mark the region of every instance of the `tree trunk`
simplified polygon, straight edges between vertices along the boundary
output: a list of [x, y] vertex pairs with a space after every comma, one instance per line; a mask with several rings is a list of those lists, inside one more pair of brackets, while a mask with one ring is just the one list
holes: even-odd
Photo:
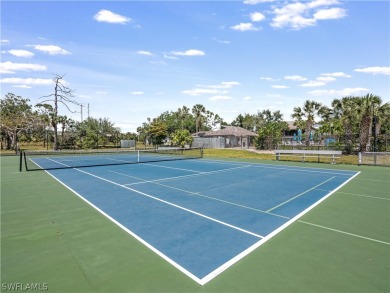
[[345, 141], [346, 149], [348, 154], [352, 153], [353, 147], [353, 132], [350, 123], [346, 121], [343, 121], [343, 126], [345, 130]]
[[58, 134], [57, 123], [53, 123], [54, 133], [54, 144], [53, 148], [54, 150], [58, 150]]
[[12, 148], [13, 150], [17, 150], [17, 129], [14, 130], [11, 140], [12, 138]]
[[306, 124], [305, 135], [305, 145], [308, 146], [310, 145], [310, 132], [312, 124], [311, 124], [308, 120]]
[[369, 136], [371, 124], [371, 117], [369, 114], [365, 114], [362, 119], [361, 122], [359, 137], [360, 147], [360, 151], [362, 152], [366, 152], [367, 150], [367, 145], [369, 141]]
[[63, 146], [64, 142], [64, 138], [65, 124], [62, 124], [61, 133], [61, 143]]

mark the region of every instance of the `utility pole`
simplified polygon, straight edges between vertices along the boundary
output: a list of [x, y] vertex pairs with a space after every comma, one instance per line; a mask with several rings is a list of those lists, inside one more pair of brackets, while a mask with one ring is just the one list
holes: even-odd
[[88, 109], [87, 107], [88, 111], [88, 120], [90, 116], [90, 107], [88, 102]]
[[81, 123], [83, 120], [83, 106], [84, 105], [80, 104], [81, 110]]

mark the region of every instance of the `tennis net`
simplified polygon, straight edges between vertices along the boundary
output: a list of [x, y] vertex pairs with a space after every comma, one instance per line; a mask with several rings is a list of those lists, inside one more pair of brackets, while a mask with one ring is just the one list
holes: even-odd
[[165, 161], [202, 158], [203, 154], [203, 148], [161, 148], [163, 149], [143, 150], [127, 150], [105, 151], [25, 151], [21, 152], [20, 163], [20, 171], [22, 171], [24, 163], [26, 171], [41, 170], [63, 169], [68, 168], [78, 168], [96, 166], [130, 164]]
[[360, 152], [359, 155], [359, 165], [366, 165], [385, 166], [390, 166], [390, 152]]

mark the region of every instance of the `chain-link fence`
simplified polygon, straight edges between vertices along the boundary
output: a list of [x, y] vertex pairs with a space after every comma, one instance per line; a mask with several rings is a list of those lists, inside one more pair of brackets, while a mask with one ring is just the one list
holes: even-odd
[[346, 154], [357, 154], [360, 152], [390, 152], [390, 134], [383, 134], [370, 137], [366, 146], [363, 150], [360, 141], [359, 135], [341, 136], [314, 136], [310, 138], [308, 144], [306, 142], [304, 136], [300, 142], [296, 137], [282, 137], [276, 140], [272, 136], [264, 140], [269, 143], [258, 145], [258, 149], [294, 149], [317, 150], [339, 150]]

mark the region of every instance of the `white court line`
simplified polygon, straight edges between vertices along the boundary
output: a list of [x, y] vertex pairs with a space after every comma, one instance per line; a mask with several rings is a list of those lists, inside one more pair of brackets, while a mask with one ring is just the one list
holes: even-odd
[[253, 251], [259, 247], [274, 236], [286, 228], [318, 205], [332, 195], [336, 191], [341, 188], [358, 175], [361, 173], [359, 172], [347, 180], [342, 184], [338, 187], [329, 193], [297, 215], [281, 226], [253, 245], [217, 269], [202, 279], [202, 283], [206, 283], [211, 280], [217, 276], [229, 267]]
[[[146, 180], [142, 182], [138, 182], [126, 184], [123, 185], [127, 186], [137, 185], [141, 184], [158, 182], [163, 181], [174, 180], [178, 179], [191, 177], [195, 177], [199, 176], [212, 174], [225, 172], [233, 170], [241, 169], [251, 167], [248, 165], [244, 165], [246, 166], [243, 166], [231, 168], [219, 170], [204, 172], [200, 172], [196, 174], [185, 175], [170, 177], [160, 179], [150, 180]], [[112, 171], [110, 172], [115, 172], [113, 171]]]
[[187, 171], [197, 173], [201, 173], [202, 171], [193, 170], [189, 169], [178, 168], [176, 167], [172, 167], [161, 165], [159, 165], [147, 163], [147, 164], [144, 165], [147, 166], [153, 166], [161, 168], [173, 169], [178, 170]]
[[308, 222], [298, 220], [298, 222], [313, 226], [328, 230], [335, 232], [336, 232], [359, 238], [375, 242], [383, 244], [390, 245], [390, 243], [383, 241], [367, 237], [351, 233], [343, 231], [336, 229], [331, 228], [319, 225]]
[[58, 182], [64, 186], [85, 202], [104, 216], [117, 225], [122, 229], [128, 233], [133, 237], [152, 251], [189, 277], [201, 285], [205, 284], [204, 282], [189, 271], [174, 261], [166, 255], [143, 239], [135, 233], [126, 227], [116, 220], [99, 208], [85, 198], [70, 187], [57, 178], [52, 174], [46, 170], [44, 171], [48, 174]]
[[291, 198], [272, 208], [268, 210], [266, 211], [268, 212], [272, 212], [270, 211], [274, 210], [279, 207], [284, 205], [289, 202], [307, 193], [328, 182], [334, 179], [336, 177], [334, 176], [327, 180], [305, 191]]
[[371, 196], [367, 195], [357, 194], [345, 192], [338, 191], [338, 193], [349, 195], [357, 196], [359, 197], [363, 197], [377, 199], [390, 201], [390, 198], [386, 198]]
[[[278, 165], [271, 165], [252, 163], [246, 163], [249, 165], [254, 167], [272, 169], [294, 171], [300, 172], [317, 173], [329, 174], [333, 175], [352, 176], [360, 172], [348, 170], [341, 170], [323, 169], [307, 167], [296, 166]], [[235, 165], [239, 164], [243, 164], [245, 162], [229, 162], [214, 160], [204, 159], [200, 159], [202, 160], [195, 160], [194, 162], [200, 163], [202, 162], [206, 162], [222, 164], [235, 164]], [[334, 171], [339, 171], [352, 172], [350, 173], [339, 173]], [[325, 170], [326, 172], [322, 171], [319, 170]], [[311, 170], [306, 170], [309, 169]]]
[[[134, 189], [99, 176], [93, 174], [77, 168], [72, 168], [77, 171], [78, 171], [107, 182], [112, 184], [132, 191], [142, 195], [175, 207], [191, 213], [196, 215], [207, 219], [232, 228], [259, 238], [264, 238], [264, 236], [254, 233], [244, 229], [238, 227], [224, 222], [197, 212], [180, 206], [153, 196]], [[58, 162], [52, 159], [48, 159], [68, 167], [70, 167], [60, 162]]]
[[229, 227], [251, 235], [259, 238], [263, 238], [265, 237], [252, 232], [246, 230], [235, 226], [205, 215], [192, 210], [188, 209], [167, 201], [161, 199], [145, 193], [126, 186], [115, 182], [82, 170], [75, 168], [73, 169], [78, 171], [107, 182], [112, 184], [132, 191], [147, 197], [164, 203], [169, 205], [180, 209], [191, 213], [196, 215], [207, 219]]
[[368, 181], [381, 182], [390, 183], [390, 182], [389, 180], [385, 180], [371, 179], [357, 178], [356, 180]]
[[[260, 245], [262, 241], [257, 242], [257, 243], [224, 264], [206, 276], [204, 278], [200, 279], [156, 248], [144, 240], [139, 236], [120, 223], [90, 202], [60, 180], [46, 170], [44, 171], [51, 176], [57, 181], [70, 190], [74, 193], [84, 201], [117, 225], [154, 252], [186, 275], [198, 283], [198, 284], [203, 285], [221, 273], [240, 259], [249, 253], [256, 248], [256, 244]], [[110, 183], [149, 197], [154, 198], [153, 197], [133, 189], [129, 188], [125, 186], [100, 177], [82, 170], [75, 168], [71, 168], [75, 170], [97, 178]], [[237, 229], [242, 231], [242, 232], [250, 234], [261, 239], [268, 239], [269, 235], [266, 237], [261, 236], [251, 232], [236, 227]], [[154, 197], [157, 200], [179, 208], [191, 212], [190, 210], [181, 207]], [[227, 224], [217, 220], [213, 220], [219, 223], [230, 227], [235, 229], [234, 226]], [[69, 167], [69, 166], [51, 159], [49, 159], [55, 162], [63, 165]], [[201, 214], [194, 212], [193, 213], [201, 216]], [[209, 217], [203, 216], [211, 220], [213, 219]]]
[[[192, 172], [197, 173], [201, 172], [200, 171], [192, 170], [188, 169], [178, 168], [166, 166], [153, 164], [145, 162], [144, 166], [153, 166], [162, 168], [173, 169], [179, 170]], [[118, 159], [115, 159], [109, 158], [109, 160], [113, 160], [115, 161], [127, 163], [128, 162], [132, 162], [137, 163], [137, 161], [130, 161]]]
[[[278, 217], [287, 219], [291, 218], [280, 215], [271, 213], [258, 209], [239, 204], [232, 202], [220, 199], [205, 195], [199, 192], [193, 192], [186, 190], [174, 187], [156, 182], [157, 181], [150, 181], [147, 183], [150, 183], [158, 185], [169, 188], [175, 190], [181, 191], [186, 193], [191, 194], [202, 197], [221, 202], [227, 204], [236, 206], [250, 210], [251, 210], [262, 213], [267, 214]], [[127, 177], [133, 178], [135, 179], [147, 181], [144, 179], [126, 174], [110, 170], [107, 170], [110, 172]]]
[[345, 185], [350, 181], [360, 174], [360, 171], [354, 175], [338, 187], [329, 193], [297, 215], [281, 226], [253, 245], [222, 265], [206, 276], [200, 279], [175, 262], [155, 248], [122, 225], [100, 210], [95, 206], [79, 195], [67, 186], [53, 175], [46, 171], [48, 174], [72, 191], [82, 199], [100, 212], [142, 243], [164, 259], [177, 268], [196, 282], [201, 285], [205, 284], [220, 274], [225, 270], [253, 251], [260, 246], [294, 222], [319, 204]]

